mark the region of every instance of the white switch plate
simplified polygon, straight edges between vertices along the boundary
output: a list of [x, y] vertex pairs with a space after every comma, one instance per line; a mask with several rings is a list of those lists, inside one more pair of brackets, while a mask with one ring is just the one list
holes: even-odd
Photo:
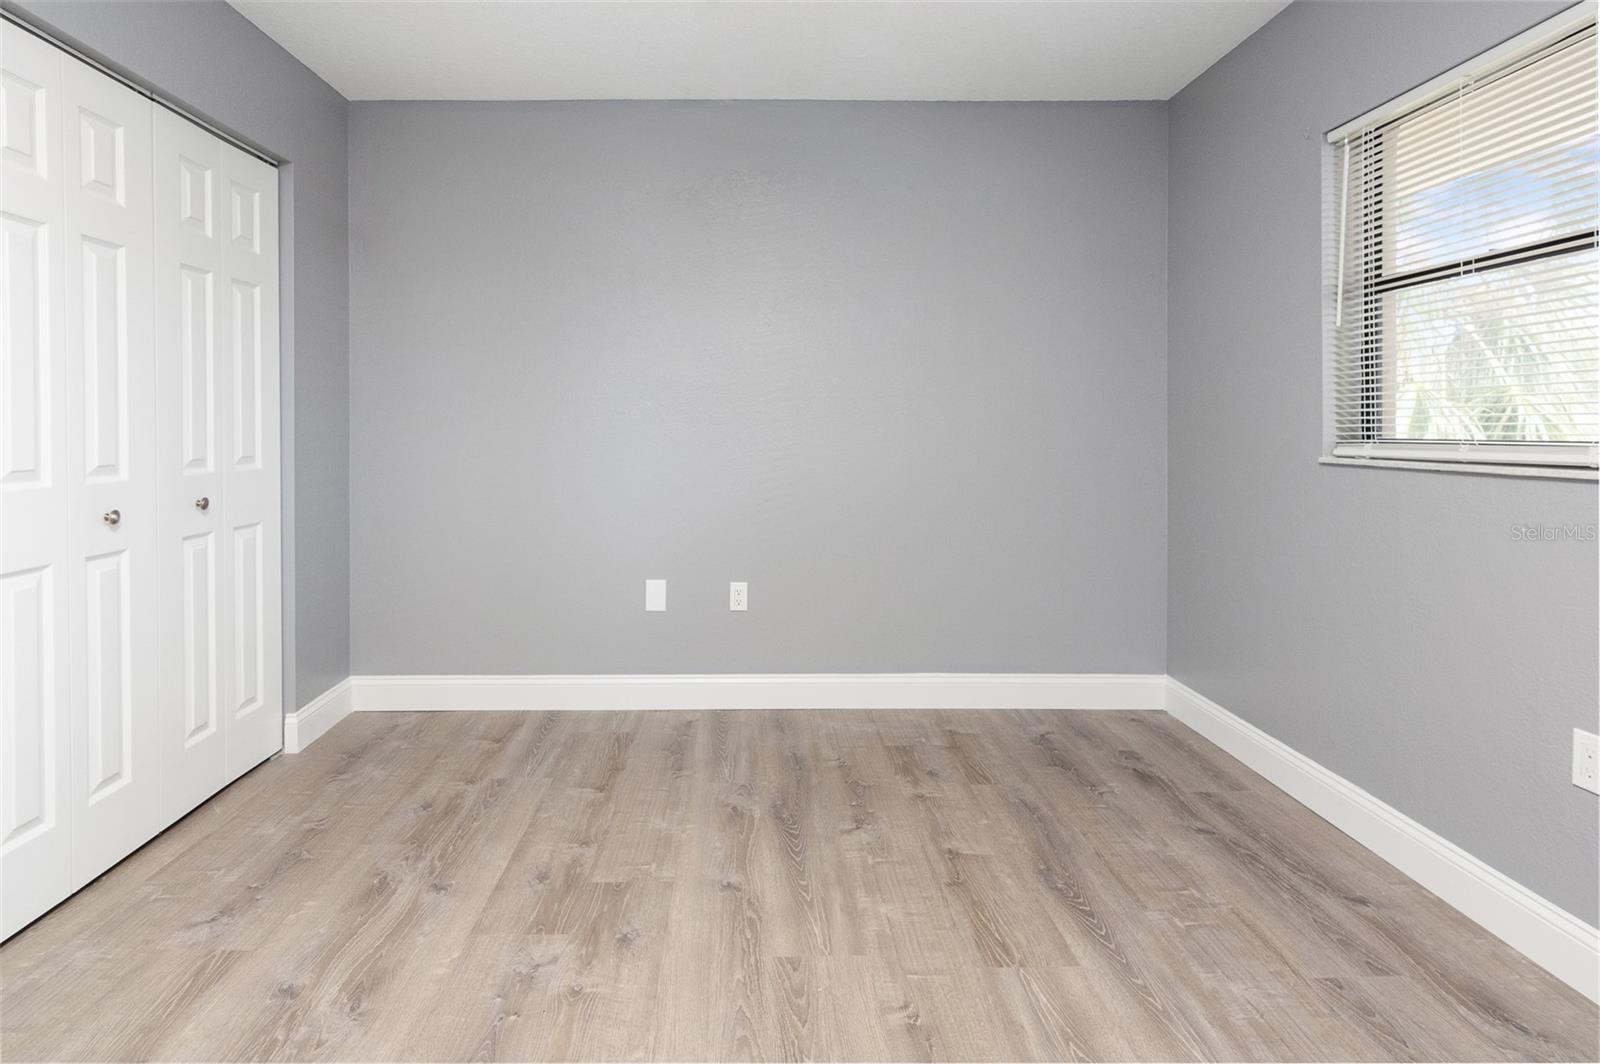
[[1600, 735], [1574, 728], [1573, 737], [1572, 770], [1572, 784], [1600, 795]]
[[646, 579], [645, 584], [645, 611], [650, 612], [665, 612], [667, 608], [666, 601], [666, 579]]
[[748, 583], [742, 581], [730, 582], [729, 603], [729, 611], [748, 611]]

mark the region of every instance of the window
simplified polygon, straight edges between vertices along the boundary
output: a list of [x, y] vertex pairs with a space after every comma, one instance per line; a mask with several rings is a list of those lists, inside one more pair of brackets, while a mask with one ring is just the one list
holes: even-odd
[[1331, 134], [1330, 430], [1333, 457], [1526, 466], [1593, 467], [1600, 452], [1600, 152], [1595, 26], [1592, 6], [1581, 22], [1568, 13]]

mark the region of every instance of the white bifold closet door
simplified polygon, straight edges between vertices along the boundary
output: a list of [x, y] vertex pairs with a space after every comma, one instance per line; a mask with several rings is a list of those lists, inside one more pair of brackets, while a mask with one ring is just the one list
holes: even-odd
[[64, 474], [68, 503], [68, 686], [73, 887], [83, 884], [161, 829], [163, 781], [154, 721], [158, 706], [156, 661], [159, 615], [157, 569], [155, 348], [153, 343], [151, 101], [75, 60], [63, 60], [61, 89], [63, 132], [67, 441]]
[[0, 921], [8, 934], [71, 890], [71, 840], [67, 827], [69, 802], [69, 572], [71, 515], [68, 493], [67, 372], [60, 54], [49, 46], [0, 23], [0, 82], [5, 120], [0, 132], [0, 418], [0, 630], [0, 889]]
[[158, 404], [159, 565], [166, 609], [160, 651], [162, 733], [174, 805], [187, 810], [282, 746], [278, 502], [277, 171], [160, 107], [155, 115], [156, 184], [155, 259]]
[[276, 171], [32, 34], [0, 24], [0, 530], [0, 935], [10, 935], [281, 746]]

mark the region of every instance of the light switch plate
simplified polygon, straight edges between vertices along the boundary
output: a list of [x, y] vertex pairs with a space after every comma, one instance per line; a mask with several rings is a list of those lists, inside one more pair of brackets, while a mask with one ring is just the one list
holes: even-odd
[[645, 584], [645, 611], [650, 612], [665, 612], [667, 608], [666, 603], [666, 579], [646, 579]]

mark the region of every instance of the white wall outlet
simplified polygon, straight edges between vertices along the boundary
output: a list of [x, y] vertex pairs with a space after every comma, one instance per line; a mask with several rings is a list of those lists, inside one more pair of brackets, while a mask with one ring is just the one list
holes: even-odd
[[645, 611], [650, 612], [665, 612], [667, 608], [666, 601], [666, 579], [646, 579], [645, 584]]
[[730, 582], [729, 589], [729, 611], [748, 611], [748, 583], [742, 581]]
[[1573, 737], [1572, 768], [1572, 784], [1600, 795], [1600, 735], [1574, 728]]

